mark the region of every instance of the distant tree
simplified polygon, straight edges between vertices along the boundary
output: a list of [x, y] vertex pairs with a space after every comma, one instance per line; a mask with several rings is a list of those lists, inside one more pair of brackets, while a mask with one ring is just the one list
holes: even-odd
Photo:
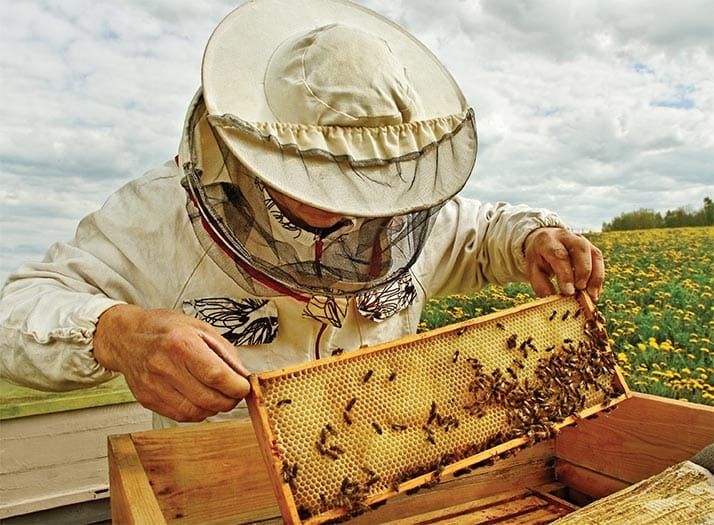
[[664, 226], [664, 222], [661, 214], [650, 209], [641, 208], [635, 211], [629, 212], [624, 212], [615, 218], [609, 223], [603, 223], [602, 228], [603, 231], [616, 231], [640, 229], [644, 229], [659, 228]]
[[682, 207], [666, 211], [664, 216], [654, 210], [642, 208], [631, 212], [624, 212], [609, 222], [602, 223], [602, 232], [641, 229], [698, 226], [709, 226], [714, 225], [714, 203], [708, 195], [703, 202], [703, 209], [694, 211], [691, 207]]
[[664, 217], [664, 227], [670, 228], [679, 227], [692, 226], [693, 218], [692, 214], [685, 208], [678, 208], [674, 210], [667, 210]]
[[714, 204], [711, 198], [707, 197], [704, 198], [704, 204], [703, 208], [704, 216], [704, 225], [714, 225]]

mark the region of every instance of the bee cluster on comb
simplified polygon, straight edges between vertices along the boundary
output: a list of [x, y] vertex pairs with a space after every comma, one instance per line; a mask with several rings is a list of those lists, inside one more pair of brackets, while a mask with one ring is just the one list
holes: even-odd
[[345, 519], [384, 503], [390, 496], [431, 486], [447, 475], [458, 476], [533, 443], [555, 436], [560, 428], [623, 400], [627, 391], [610, 348], [602, 320], [585, 296], [579, 298], [551, 297], [516, 308], [375, 347], [363, 349], [303, 365], [251, 376], [252, 391], [248, 404], [286, 521], [316, 523]]

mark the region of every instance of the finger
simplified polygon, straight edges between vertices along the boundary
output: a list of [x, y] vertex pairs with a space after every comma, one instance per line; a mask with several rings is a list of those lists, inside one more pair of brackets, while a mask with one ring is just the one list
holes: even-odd
[[247, 396], [250, 390], [250, 386], [246, 378], [238, 373], [207, 345], [201, 336], [200, 342], [185, 362], [186, 370], [199, 382], [206, 386], [218, 391], [228, 397], [239, 400]]
[[566, 295], [573, 295], [575, 292], [573, 270], [569, 252], [565, 246], [560, 242], [554, 242], [545, 247], [543, 251], [542, 257], [550, 266], [555, 274], [559, 289], [561, 294]]
[[592, 269], [592, 265], [591, 244], [587, 239], [573, 234], [568, 234], [562, 240], [563, 244], [567, 249], [570, 259], [569, 263], [573, 271], [574, 283], [576, 288], [580, 290], [585, 290], [589, 282]]
[[235, 408], [240, 399], [228, 396], [218, 390], [206, 385], [198, 380], [187, 372], [184, 377], [174, 385], [179, 394], [193, 405], [201, 409], [214, 412], [227, 412]]
[[531, 270], [529, 278], [531, 286], [538, 297], [543, 297], [557, 293], [551, 279], [552, 273], [543, 269], [536, 265], [534, 265]]
[[602, 290], [605, 274], [604, 260], [601, 252], [597, 247], [591, 246], [592, 270], [587, 287], [587, 294], [595, 301], [597, 301]]
[[250, 371], [247, 370], [238, 358], [237, 351], [233, 345], [223, 337], [216, 337], [208, 333], [202, 332], [199, 334], [206, 344], [218, 355], [236, 372], [245, 377], [250, 376]]
[[215, 415], [217, 411], [208, 410], [197, 406], [180, 393], [173, 387], [162, 382], [154, 382], [145, 385], [141, 388], [137, 388], [127, 377], [127, 383], [134, 394], [137, 401], [144, 407], [161, 415], [180, 422], [197, 422], [205, 420], [208, 417]]
[[[231, 410], [237, 404], [238, 400], [223, 393], [200, 381], [190, 372], [188, 364], [200, 359], [200, 352], [213, 356], [217, 363], [221, 361], [192, 334], [192, 338], [201, 346], [186, 346], [182, 358], [178, 359], [156, 354], [146, 363], [146, 375], [139, 375], [131, 380], [140, 385], [147, 395], [157, 399], [163, 399], [164, 396], [169, 395], [168, 391], [177, 391], [181, 397], [189, 400], [192, 404], [209, 411], [215, 412]], [[230, 371], [226, 364], [221, 365]], [[175, 351], [174, 355], [182, 355]]]

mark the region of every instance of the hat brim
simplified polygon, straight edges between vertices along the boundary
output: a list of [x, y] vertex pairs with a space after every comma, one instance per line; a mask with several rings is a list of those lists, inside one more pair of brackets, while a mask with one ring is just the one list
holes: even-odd
[[[214, 31], [204, 53], [202, 69], [202, 87], [205, 104], [210, 115], [237, 115], [243, 121], [261, 123], [278, 121], [269, 108], [263, 88], [263, 78], [272, 53], [288, 37], [336, 22], [365, 30], [385, 40], [392, 52], [407, 70], [411, 84], [420, 97], [425, 119], [463, 113], [467, 108], [463, 94], [451, 75], [428, 49], [398, 25], [366, 8], [343, 0], [257, 0], [244, 4], [227, 15]], [[325, 210], [356, 216], [384, 216], [401, 214], [438, 205], [459, 191], [469, 177], [475, 160], [476, 136], [472, 114], [469, 122], [450, 138], [448, 148], [432, 147], [417, 158], [368, 166], [358, 166], [323, 155], [311, 155], [298, 148], [290, 148], [260, 136], [227, 127], [217, 127], [218, 134], [235, 156], [265, 183], [290, 197]]]

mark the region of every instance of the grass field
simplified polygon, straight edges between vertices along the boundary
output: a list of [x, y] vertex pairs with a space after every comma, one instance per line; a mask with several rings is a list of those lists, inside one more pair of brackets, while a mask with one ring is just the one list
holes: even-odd
[[[603, 250], [607, 266], [606, 286], [598, 306], [606, 319], [612, 347], [616, 354], [631, 388], [636, 391], [714, 405], [714, 231], [714, 227], [648, 230], [591, 234], [590, 239]], [[90, 389], [62, 394], [45, 393], [16, 387], [0, 380], [0, 419], [116, 402], [124, 402], [133, 399], [122, 380]], [[524, 303], [534, 298], [528, 285], [514, 284], [504, 288], [491, 288], [475, 294], [456, 295], [430, 301], [422, 317], [421, 330], [431, 329]]]
[[[714, 227], [663, 229], [592, 234], [587, 236], [604, 252], [607, 268], [605, 289], [598, 306], [606, 319], [611, 345], [633, 390], [667, 397], [714, 405], [714, 253]], [[430, 301], [422, 318], [421, 330], [430, 329], [526, 302], [534, 297], [528, 286], [517, 284], [502, 289], [491, 288], [476, 294], [452, 296]]]

